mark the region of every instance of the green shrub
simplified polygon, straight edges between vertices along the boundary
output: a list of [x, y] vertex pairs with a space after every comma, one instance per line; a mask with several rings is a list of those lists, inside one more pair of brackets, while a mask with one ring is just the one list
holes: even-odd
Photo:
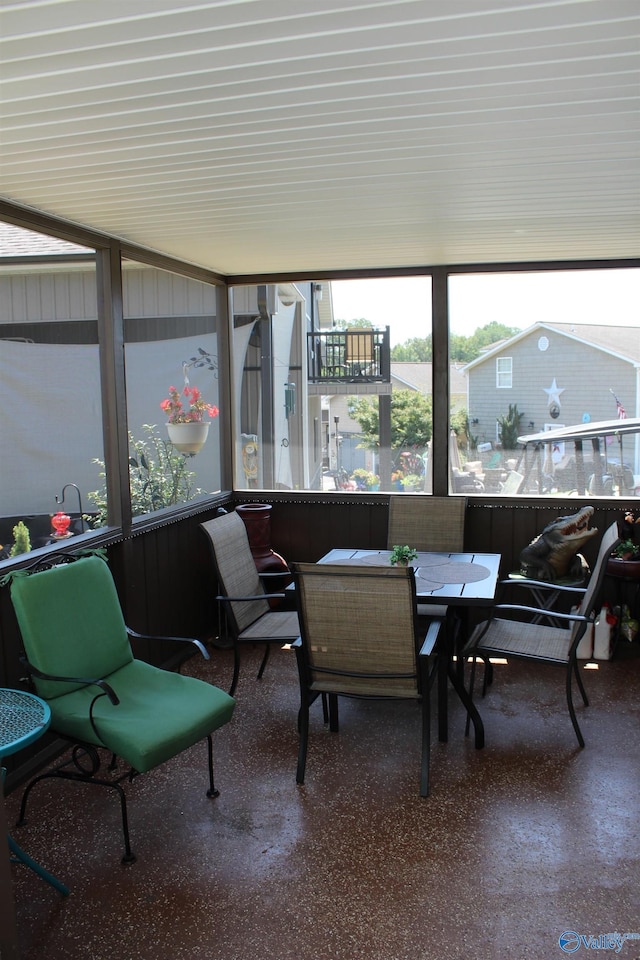
[[[142, 428], [147, 434], [146, 439], [136, 439], [129, 433], [129, 472], [132, 515], [137, 516], [189, 501], [202, 494], [201, 488], [193, 488], [195, 473], [187, 469], [187, 458], [176, 451], [172, 444], [159, 435], [155, 426], [145, 424]], [[102, 467], [100, 475], [104, 482], [101, 489], [87, 494], [97, 507], [97, 516], [88, 518], [96, 526], [104, 526], [107, 522], [106, 471], [104, 461], [97, 459], [93, 461]]]

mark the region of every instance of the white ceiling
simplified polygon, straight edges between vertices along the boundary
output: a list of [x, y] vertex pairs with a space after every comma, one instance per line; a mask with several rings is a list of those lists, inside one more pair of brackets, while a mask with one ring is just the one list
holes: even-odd
[[631, 257], [640, 255], [640, 201], [638, 161], [640, 3], [636, 0], [393, 0], [216, 0], [204, 3], [168, 0], [2, 0], [0, 29], [1, 93], [0, 194], [8, 198], [229, 274], [410, 266], [423, 264]]

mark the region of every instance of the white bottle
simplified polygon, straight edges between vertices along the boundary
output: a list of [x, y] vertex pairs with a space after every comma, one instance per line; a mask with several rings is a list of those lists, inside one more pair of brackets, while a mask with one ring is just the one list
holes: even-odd
[[[591, 659], [593, 655], [594, 627], [593, 623], [587, 624], [585, 633], [579, 643], [576, 652], [577, 659]], [[579, 608], [575, 606], [571, 608], [571, 613], [576, 613]]]
[[594, 647], [593, 654], [595, 659], [602, 660], [610, 660], [612, 655], [613, 639], [613, 624], [609, 622], [611, 615], [610, 608], [605, 604], [601, 610], [594, 627]]

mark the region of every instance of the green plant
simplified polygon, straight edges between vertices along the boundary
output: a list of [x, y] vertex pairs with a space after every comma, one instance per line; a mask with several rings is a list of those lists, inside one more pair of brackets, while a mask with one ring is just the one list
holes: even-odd
[[31, 544], [29, 530], [23, 521], [19, 521], [13, 528], [13, 532], [14, 542], [10, 552], [10, 557], [14, 557], [21, 554], [26, 553], [31, 551]]
[[[136, 439], [129, 433], [129, 474], [132, 515], [137, 516], [152, 512], [162, 508], [186, 502], [200, 495], [203, 490], [191, 488], [196, 474], [186, 468], [187, 459], [176, 451], [171, 443], [160, 436], [155, 425], [144, 424], [142, 428], [147, 434], [146, 439]], [[93, 461], [101, 466], [102, 489], [87, 494], [97, 507], [97, 516], [90, 518], [95, 526], [104, 526], [107, 521], [106, 471], [103, 460], [97, 459]]]
[[355, 482], [358, 489], [371, 489], [380, 484], [380, 478], [372, 472], [362, 468], [356, 468], [351, 475], [351, 479]]
[[509, 404], [508, 412], [506, 416], [496, 418], [500, 428], [500, 442], [503, 450], [515, 450], [517, 446], [517, 439], [520, 433], [520, 424], [524, 414], [519, 412], [516, 404]]
[[416, 474], [408, 474], [401, 480], [404, 490], [419, 490], [424, 484], [424, 478]]
[[625, 539], [615, 547], [612, 555], [618, 559], [631, 560], [640, 559], [640, 547], [631, 539]]
[[418, 554], [415, 548], [410, 547], [407, 545], [394, 545], [389, 559], [390, 565], [396, 565], [398, 564], [406, 566], [413, 560], [417, 558]]

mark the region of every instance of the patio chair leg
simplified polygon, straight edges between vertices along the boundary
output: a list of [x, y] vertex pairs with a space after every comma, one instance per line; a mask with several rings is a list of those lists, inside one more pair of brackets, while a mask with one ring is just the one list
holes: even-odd
[[298, 717], [299, 739], [299, 747], [296, 778], [296, 783], [300, 785], [304, 785], [309, 727], [309, 703], [306, 699], [301, 705]]
[[[578, 740], [579, 746], [584, 749], [585, 743], [577, 718], [573, 702], [572, 691], [572, 683], [573, 665], [570, 661], [568, 665], [566, 675], [566, 691], [568, 708], [572, 724]], [[581, 681], [579, 686], [582, 686]]]
[[329, 721], [329, 712], [328, 705], [327, 694], [323, 692], [321, 696], [323, 715], [323, 721], [326, 725]]
[[429, 690], [429, 682], [423, 687], [422, 700], [422, 744], [420, 796], [427, 797], [429, 792], [430, 756], [431, 724], [431, 706]]
[[240, 667], [240, 655], [239, 644], [236, 640], [234, 643], [234, 663], [232, 680], [229, 692], [229, 696], [234, 696], [239, 677]]
[[213, 746], [211, 734], [207, 734], [207, 741], [208, 762], [209, 780], [209, 788], [207, 791], [207, 797], [214, 798], [219, 796], [219, 790], [215, 788], [214, 782], [213, 763]]
[[587, 706], [589, 705], [589, 701], [581, 678], [580, 673], [579, 667], [576, 658], [573, 662], [574, 670], [577, 682], [582, 698], [584, 705]]
[[[471, 668], [468, 694], [471, 700], [473, 699], [473, 695], [475, 679], [476, 661], [477, 653], [473, 652], [471, 656]], [[465, 736], [469, 736], [471, 716], [467, 711], [465, 726]]]
[[265, 650], [257, 676], [257, 679], [261, 679], [270, 656], [271, 644], [266, 642], [265, 646]]
[[335, 733], [339, 732], [339, 724], [338, 701], [337, 695], [333, 694], [328, 694], [329, 714], [329, 727], [330, 731]]
[[26, 809], [28, 798], [33, 787], [42, 780], [55, 778], [68, 780], [78, 783], [92, 784], [109, 788], [117, 791], [120, 799], [123, 836], [125, 847], [125, 852], [122, 858], [122, 863], [127, 864], [135, 862], [137, 856], [131, 851], [126, 795], [119, 782], [106, 781], [92, 776], [84, 776], [78, 773], [58, 769], [40, 775], [31, 781], [26, 788], [23, 794], [17, 826], [23, 825], [26, 821]]

